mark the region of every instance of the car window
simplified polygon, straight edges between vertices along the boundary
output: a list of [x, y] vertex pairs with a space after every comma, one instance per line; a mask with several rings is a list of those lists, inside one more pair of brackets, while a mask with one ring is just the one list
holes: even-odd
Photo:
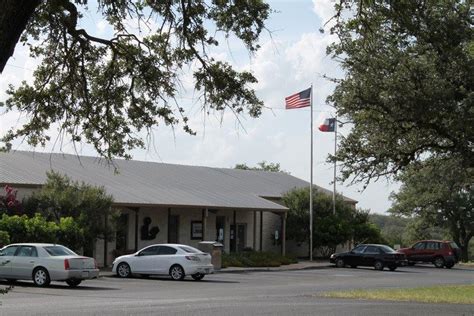
[[45, 246], [44, 248], [47, 253], [51, 256], [61, 256], [76, 255], [74, 252], [67, 248], [62, 246], [56, 245], [54, 246]]
[[366, 247], [365, 245], [363, 246], [359, 246], [353, 249], [352, 252], [355, 253], [362, 253]]
[[159, 250], [160, 246], [152, 246], [140, 251], [139, 255], [142, 256], [148, 256], [157, 255], [159, 254]]
[[1, 255], [4, 256], [13, 256], [18, 248], [20, 246], [10, 246], [6, 248], [5, 247], [2, 251], [1, 249]]
[[379, 254], [380, 252], [378, 248], [374, 246], [367, 246], [365, 250], [364, 249], [364, 254]]
[[380, 249], [384, 252], [387, 253], [392, 253], [397, 252], [397, 251], [390, 247], [385, 245], [380, 245], [379, 248]]
[[431, 250], [438, 250], [439, 248], [439, 243], [437, 242], [427, 242], [426, 245], [426, 249]]
[[418, 242], [420, 243], [416, 243], [413, 247], [415, 249], [420, 250], [425, 249], [425, 243], [423, 242]]
[[32, 246], [22, 246], [17, 253], [16, 256], [21, 257], [37, 257], [37, 252], [36, 247]]
[[197, 249], [190, 247], [186, 247], [180, 246], [179, 248], [187, 253], [199, 253], [202, 252]]
[[169, 255], [176, 254], [177, 250], [177, 249], [167, 246], [161, 246], [158, 253], [160, 255]]

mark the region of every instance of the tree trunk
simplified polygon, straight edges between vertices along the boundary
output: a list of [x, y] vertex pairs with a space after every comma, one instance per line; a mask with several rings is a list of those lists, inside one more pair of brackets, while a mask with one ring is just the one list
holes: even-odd
[[40, 4], [42, 0], [2, 0], [0, 6], [0, 72], [1, 74], [9, 58], [13, 55], [15, 47], [30, 18], [33, 14], [35, 10]]
[[468, 254], [469, 248], [469, 243], [472, 237], [473, 236], [467, 236], [467, 237], [461, 240], [460, 239], [461, 256], [460, 260], [463, 262], [465, 262], [469, 261], [469, 252]]

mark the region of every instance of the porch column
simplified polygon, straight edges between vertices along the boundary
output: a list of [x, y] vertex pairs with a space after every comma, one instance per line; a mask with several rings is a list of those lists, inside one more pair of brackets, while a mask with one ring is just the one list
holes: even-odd
[[263, 211], [260, 211], [260, 251], [263, 251]]
[[202, 241], [206, 241], [207, 225], [208, 209], [206, 208], [207, 209], [202, 209]]
[[237, 229], [236, 216], [236, 212], [234, 209], [233, 214], [233, 222], [234, 232], [233, 237], [234, 237], [233, 241], [234, 247], [234, 252], [237, 253]]
[[286, 221], [287, 213], [285, 212], [282, 216], [282, 234], [281, 238], [282, 242], [282, 255], [285, 256], [286, 252]]
[[107, 267], [107, 260], [108, 254], [107, 256], [108, 250], [108, 212], [106, 211], [104, 215], [104, 255], [103, 266], [106, 267]]
[[133, 208], [133, 209], [135, 213], [135, 251], [138, 251], [138, 240], [139, 220], [139, 208], [137, 207], [138, 208]]
[[257, 249], [257, 217], [257, 213], [255, 210], [253, 213], [253, 248], [255, 252]]

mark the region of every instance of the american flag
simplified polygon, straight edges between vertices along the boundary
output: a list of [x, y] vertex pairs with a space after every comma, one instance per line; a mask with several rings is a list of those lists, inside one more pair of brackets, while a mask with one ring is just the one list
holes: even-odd
[[292, 95], [285, 98], [286, 108], [287, 109], [292, 109], [306, 107], [311, 105], [311, 88], [302, 91], [298, 93]]

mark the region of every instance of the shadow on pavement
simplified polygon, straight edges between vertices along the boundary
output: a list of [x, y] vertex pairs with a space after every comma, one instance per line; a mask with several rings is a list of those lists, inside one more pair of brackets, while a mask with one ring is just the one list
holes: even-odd
[[127, 279], [140, 280], [154, 282], [160, 281], [171, 282], [189, 282], [198, 284], [203, 283], [207, 283], [238, 284], [242, 282], [235, 281], [215, 280], [210, 280], [205, 278], [201, 280], [197, 281], [190, 278], [185, 278], [184, 280], [178, 281], [172, 279], [168, 277], [162, 276], [163, 277], [157, 276], [151, 276], [147, 277], [133, 276], [129, 278], [121, 278], [115, 275], [109, 275], [103, 277], [115, 279], [122, 280], [126, 281]]
[[[43, 288], [46, 289], [50, 288], [53, 289], [57, 289], [75, 291], [101, 290], [120, 290], [119, 288], [105, 287], [87, 286], [87, 282], [82, 283], [78, 286], [74, 288], [62, 282], [57, 282], [53, 281], [50, 285]], [[38, 288], [34, 283], [25, 281], [16, 281], [14, 282], [0, 281], [0, 285], [8, 286], [12, 286], [15, 288]]]

